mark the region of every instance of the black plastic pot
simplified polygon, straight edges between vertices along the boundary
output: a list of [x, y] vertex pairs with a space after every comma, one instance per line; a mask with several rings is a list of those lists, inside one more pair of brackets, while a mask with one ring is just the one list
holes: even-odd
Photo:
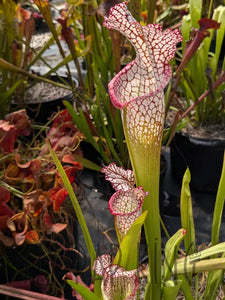
[[188, 166], [191, 173], [191, 181], [190, 186], [195, 190], [201, 192], [211, 193], [215, 193], [217, 190], [221, 174], [222, 167], [223, 161], [223, 155], [225, 148], [225, 140], [202, 139], [194, 137], [186, 136], [181, 133], [177, 132], [170, 146], [171, 162], [171, 170], [172, 174], [177, 181], [181, 183], [185, 171]]
[[[59, 110], [65, 109], [63, 102], [65, 100], [69, 101], [72, 105], [74, 98], [72, 91], [67, 94], [68, 95], [62, 96], [61, 96], [39, 103], [38, 104], [35, 100], [33, 103], [29, 103], [27, 106], [27, 110], [29, 117], [35, 119], [36, 122], [39, 122], [45, 124], [49, 119], [52, 115], [53, 112], [57, 112]], [[63, 83], [63, 81], [59, 79], [61, 78], [60, 77], [54, 76], [50, 76], [49, 79], [54, 80], [52, 81]], [[73, 78], [76, 87], [77, 85], [78, 87], [78, 82], [77, 80]], [[65, 80], [69, 84], [69, 80], [65, 77], [63, 77], [63, 80]]]
[[[33, 120], [38, 123], [45, 124], [51, 117], [53, 113], [58, 111], [59, 110], [65, 109], [63, 102], [65, 100], [69, 101], [72, 105], [74, 98], [72, 91], [68, 91], [68, 94], [67, 94], [63, 96], [58, 96], [48, 100], [36, 99], [35, 98], [29, 101], [25, 106], [28, 116]], [[65, 83], [59, 78], [61, 77], [65, 82], [70, 83], [67, 77], [51, 75], [49, 78], [50, 80], [64, 84], [62, 83]], [[14, 110], [17, 109], [17, 105], [13, 102], [12, 106]], [[78, 86], [78, 82], [74, 77], [73, 79], [76, 87]]]

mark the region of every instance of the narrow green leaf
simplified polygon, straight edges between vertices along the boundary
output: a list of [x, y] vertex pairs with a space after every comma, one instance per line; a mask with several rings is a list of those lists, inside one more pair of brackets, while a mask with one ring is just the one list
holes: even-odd
[[130, 0], [128, 4], [128, 8], [135, 19], [139, 22], [140, 22], [140, 18], [141, 14], [140, 15], [141, 9], [141, 0]]
[[100, 298], [98, 297], [86, 287], [71, 280], [66, 280], [67, 283], [75, 290], [86, 300], [99, 300]]
[[163, 292], [164, 300], [176, 300], [176, 297], [181, 286], [182, 282], [183, 281], [179, 279], [177, 280], [173, 280], [175, 281], [170, 280], [165, 282], [163, 288]]
[[221, 176], [217, 193], [215, 205], [214, 210], [213, 220], [211, 237], [212, 245], [217, 245], [215, 244], [219, 243], [219, 233], [221, 225], [222, 216], [224, 207], [225, 195], [225, 152], [224, 154], [223, 163], [222, 172]]
[[79, 114], [75, 112], [74, 108], [73, 107], [68, 101], [64, 101], [63, 103], [68, 110], [70, 114], [73, 121], [77, 127], [84, 135], [87, 141], [99, 152], [100, 152], [99, 146], [97, 142], [94, 139], [90, 129], [85, 118], [84, 114], [82, 110], [79, 110]]
[[[117, 152], [116, 151], [113, 144], [112, 140], [112, 136], [109, 135], [109, 132], [104, 123], [103, 114], [102, 115], [102, 110], [99, 110], [99, 116], [101, 121], [104, 134], [105, 140], [106, 138], [106, 143], [114, 157], [116, 161], [119, 165], [122, 165], [122, 162], [121, 162]], [[100, 107], [99, 90], [99, 89], [96, 85], [96, 100], [99, 107]]]
[[180, 244], [183, 239], [185, 234], [185, 230], [182, 228], [181, 228], [167, 241], [165, 249], [164, 271], [164, 281], [167, 281], [171, 275], [175, 260], [176, 260], [177, 256], [177, 252]]
[[[31, 66], [35, 64], [39, 59], [43, 61], [44, 61], [43, 57], [42, 56], [45, 51], [52, 45], [54, 41], [54, 37], [52, 36], [50, 36], [50, 37], [44, 44], [38, 52], [35, 51], [37, 50], [33, 50], [35, 54], [35, 55], [32, 59], [28, 65], [27, 69], [29, 70]], [[59, 30], [57, 30], [57, 33], [59, 33]]]
[[211, 256], [225, 252], [225, 242], [218, 244], [214, 246], [207, 248], [201, 251], [195, 253], [191, 255], [186, 256], [176, 261], [177, 264], [181, 263], [182, 265], [184, 262], [184, 261], [188, 263], [193, 263], [200, 260], [204, 259]]
[[190, 19], [190, 15], [185, 15], [182, 20], [182, 24], [181, 31], [183, 39], [182, 42], [182, 52], [184, 55], [184, 51], [185, 49], [186, 43], [190, 38], [190, 30], [191, 26], [190, 21], [191, 21]]
[[139, 254], [140, 236], [141, 227], [142, 227], [146, 218], [148, 212], [146, 211], [138, 218], [137, 218], [121, 242], [117, 253], [115, 259], [114, 258], [113, 264], [117, 264], [123, 267], [127, 270], [132, 270], [137, 268], [137, 263]]
[[2, 68], [8, 70], [12, 72], [19, 73], [29, 78], [39, 81], [42, 81], [51, 84], [61, 87], [65, 89], [71, 90], [71, 86], [62, 84], [51, 80], [47, 78], [30, 73], [22, 69], [11, 64], [4, 60], [5, 59], [0, 58], [0, 68]]
[[[176, 260], [173, 267], [172, 273], [175, 275], [185, 274], [192, 273], [196, 273], [214, 271], [218, 270], [225, 269], [225, 255], [224, 255], [220, 258], [208, 259], [204, 259], [206, 258], [220, 253], [224, 253], [225, 251], [225, 242], [219, 244], [198, 252]], [[218, 274], [215, 275], [218, 276]]]
[[214, 75], [217, 69], [218, 64], [224, 38], [225, 30], [225, 7], [221, 5], [214, 10], [214, 11], [212, 19], [216, 20], [219, 24], [220, 22], [220, 28], [217, 30], [216, 35], [216, 41], [215, 58], [215, 66], [213, 74]]
[[217, 270], [225, 269], [225, 258], [215, 258], [213, 259], [207, 259], [198, 261], [190, 262], [190, 260], [182, 260], [182, 263], [179, 262], [179, 260], [174, 263], [174, 266], [172, 272], [175, 276], [182, 274], [184, 275], [190, 273], [196, 273], [207, 272]]
[[23, 81], [23, 79], [18, 79], [12, 86], [11, 85], [9, 90], [5, 89], [4, 90], [2, 93], [1, 90], [2, 90], [4, 89], [0, 89], [0, 98], [0, 102], [2, 106], [7, 103], [9, 103], [9, 99], [17, 88], [18, 88]]
[[[206, 285], [204, 296], [204, 299], [207, 300], [215, 299], [216, 293], [218, 289], [219, 285], [222, 282], [224, 274], [224, 270], [222, 269], [220, 270], [209, 272], [207, 280]], [[225, 255], [225, 254], [223, 254], [222, 256], [224, 259]]]
[[184, 240], [185, 250], [187, 255], [192, 254], [196, 251], [196, 247], [195, 232], [193, 216], [192, 205], [191, 193], [190, 191], [189, 184], [191, 179], [191, 175], [189, 169], [187, 169], [183, 177], [181, 192], [180, 206], [181, 218], [181, 225], [186, 231], [186, 235], [184, 236]]
[[[211, 236], [212, 244], [215, 245], [219, 242], [219, 233], [221, 225], [221, 221], [223, 212], [225, 196], [225, 153], [223, 163], [222, 172], [219, 184], [214, 210], [213, 222], [212, 227], [212, 232]], [[205, 291], [205, 300], [209, 300], [214, 299], [217, 289], [223, 278], [224, 270], [217, 270], [219, 271], [210, 272], [208, 276]], [[225, 254], [223, 254], [222, 257], [225, 257]]]
[[68, 193], [75, 211], [79, 223], [81, 227], [82, 232], [84, 236], [85, 241], [91, 260], [91, 268], [92, 268], [94, 260], [96, 259], [96, 255], [94, 247], [88, 228], [77, 198], [74, 192], [71, 184], [61, 164], [53, 150], [49, 142], [47, 142], [49, 150], [54, 162], [61, 177], [64, 185]]
[[202, 5], [203, 1], [201, 0], [189, 0], [190, 11], [191, 19], [191, 23], [193, 27], [198, 28], [199, 28], [198, 20], [202, 19], [201, 18]]
[[151, 296], [150, 293], [151, 286], [150, 282], [148, 282], [145, 287], [144, 300], [149, 300]]
[[154, 0], [147, 0], [147, 9], [148, 13], [147, 20], [148, 25], [149, 23], [153, 23], [154, 21], [154, 14], [156, 7], [156, 2], [158, 1]]
[[51, 75], [52, 73], [56, 73], [58, 69], [64, 66], [69, 63], [72, 59], [72, 57], [70, 53], [68, 56], [67, 56], [58, 63], [55, 67], [51, 67], [48, 72], [43, 75], [46, 77], [47, 77]]
[[79, 162], [86, 168], [99, 172], [101, 171], [102, 167], [101, 167], [89, 160], [78, 155], [73, 154], [73, 156], [75, 159], [75, 160]]
[[186, 300], [193, 300], [192, 289], [191, 290], [191, 285], [188, 278], [186, 274], [184, 275], [179, 275], [178, 278], [182, 280], [181, 289], [183, 293]]

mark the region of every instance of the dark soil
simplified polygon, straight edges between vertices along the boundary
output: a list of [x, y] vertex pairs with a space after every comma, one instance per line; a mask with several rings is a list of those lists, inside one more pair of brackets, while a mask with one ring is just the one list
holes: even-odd
[[[200, 125], [195, 124], [190, 118], [190, 122], [182, 129], [182, 133], [185, 135], [189, 135], [189, 136], [198, 138], [207, 139], [215, 139], [224, 140], [225, 138], [225, 122], [223, 123], [216, 124]], [[167, 115], [166, 120], [167, 124], [170, 126], [174, 121], [177, 111], [171, 110], [170, 110]]]

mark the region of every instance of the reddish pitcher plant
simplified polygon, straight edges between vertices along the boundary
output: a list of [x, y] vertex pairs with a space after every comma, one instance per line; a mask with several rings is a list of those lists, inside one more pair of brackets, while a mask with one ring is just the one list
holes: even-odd
[[109, 84], [109, 92], [113, 105], [121, 110], [125, 135], [134, 172], [137, 186], [142, 186], [149, 195], [144, 199], [143, 210], [148, 210], [148, 215], [145, 222], [145, 229], [148, 248], [151, 284], [151, 299], [158, 300], [161, 296], [161, 243], [160, 226], [159, 203], [159, 185], [160, 163], [161, 141], [164, 122], [164, 89], [171, 77], [171, 69], [168, 61], [174, 57], [176, 49], [176, 43], [182, 40], [180, 33], [177, 29], [173, 31], [169, 29], [162, 31], [162, 27], [157, 24], [150, 24], [144, 27], [136, 21], [128, 10], [125, 2], [117, 5], [110, 9], [109, 14], [104, 20], [104, 24], [107, 28], [120, 31], [132, 44], [136, 52], [136, 59], [131, 62], [114, 77]]
[[[1, 173], [0, 178], [0, 242], [6, 246], [21, 245], [25, 242], [30, 243], [39, 243], [45, 234], [58, 233], [66, 228], [67, 224], [58, 223], [54, 223], [55, 217], [59, 215], [62, 210], [62, 203], [66, 200], [68, 193], [64, 186], [60, 175], [57, 171], [52, 161], [49, 157], [48, 149], [42, 141], [35, 140], [37, 144], [36, 149], [32, 148], [26, 144], [27, 150], [18, 138], [20, 135], [29, 136], [31, 132], [31, 123], [24, 109], [7, 115], [4, 120], [0, 120], [0, 169]], [[82, 165], [74, 159], [73, 153], [82, 155], [79, 145], [79, 141], [83, 136], [75, 127], [67, 110], [63, 110], [56, 116], [48, 133], [47, 137], [58, 156], [63, 164], [63, 168], [71, 184], [76, 189], [75, 179], [77, 171], [82, 169]], [[18, 202], [18, 198], [23, 199]]]

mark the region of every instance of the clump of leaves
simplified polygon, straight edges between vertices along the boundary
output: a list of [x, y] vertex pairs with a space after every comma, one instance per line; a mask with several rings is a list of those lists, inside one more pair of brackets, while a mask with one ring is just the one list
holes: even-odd
[[[0, 204], [0, 240], [5, 246], [20, 245], [25, 242], [32, 243], [39, 243], [45, 234], [49, 235], [53, 232], [57, 233], [66, 228], [67, 224], [54, 223], [55, 216], [60, 213], [61, 206], [68, 194], [58, 173], [45, 145], [40, 140], [35, 148], [28, 147], [24, 148], [22, 143], [18, 137], [22, 135], [29, 135], [31, 132], [31, 123], [24, 109], [5, 116], [5, 120], [0, 120], [0, 129], [1, 139], [0, 146], [1, 150], [0, 159], [0, 189], [1, 193]], [[82, 165], [76, 161], [73, 155], [83, 156], [79, 147], [79, 141], [83, 136], [75, 127], [67, 110], [64, 110], [57, 115], [54, 120], [50, 129], [46, 134], [47, 138], [58, 156], [69, 179], [71, 184], [75, 182], [76, 172], [82, 169]]]

